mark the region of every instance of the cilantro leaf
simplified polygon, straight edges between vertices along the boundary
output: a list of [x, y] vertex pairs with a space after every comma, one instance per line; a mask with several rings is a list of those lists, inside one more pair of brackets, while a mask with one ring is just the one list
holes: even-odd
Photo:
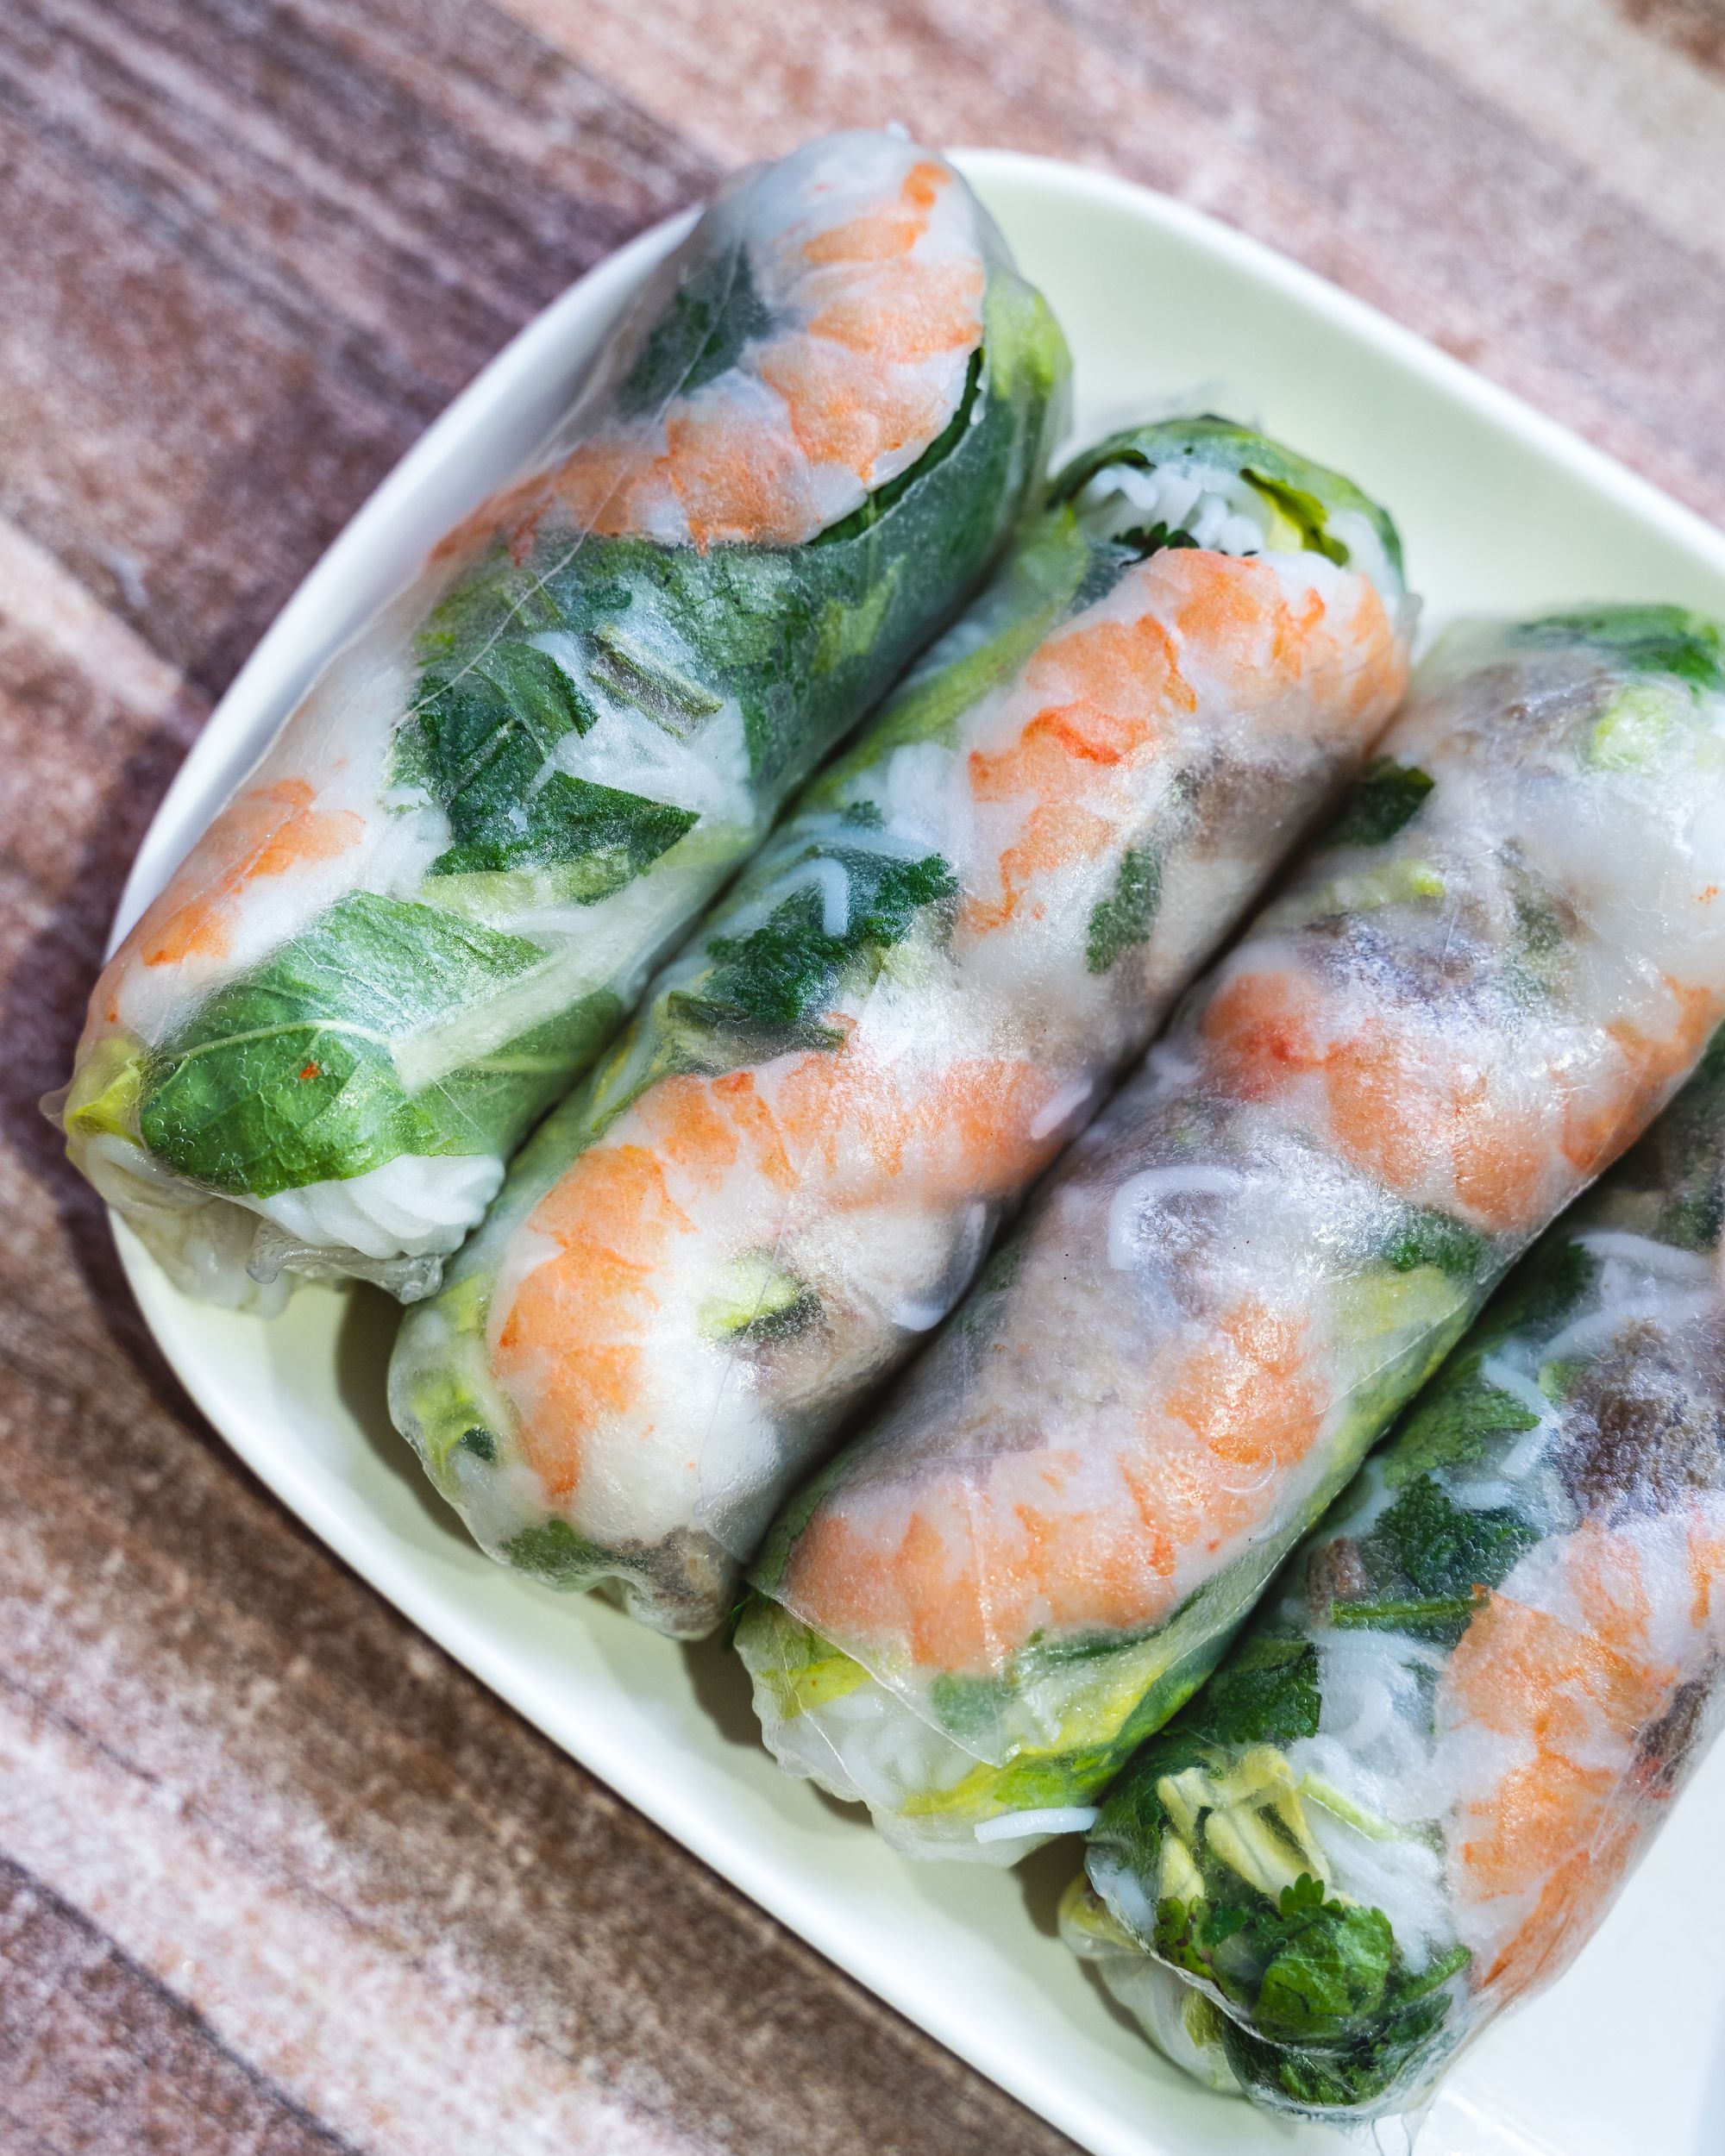
[[1325, 1899], [1320, 1883], [1307, 1876], [1283, 1891], [1278, 1911], [1286, 1938], [1266, 1966], [1259, 1986], [1255, 2020], [1265, 2037], [1306, 2041], [1333, 2037], [1375, 2013], [1383, 2003], [1396, 1950], [1392, 1926], [1382, 1910]]
[[1127, 550], [1136, 560], [1145, 560], [1164, 549], [1196, 548], [1199, 542], [1187, 531], [1161, 519], [1150, 527], [1135, 526], [1113, 534], [1113, 544]]
[[1271, 1903], [1247, 1889], [1248, 1899], [1166, 1897], [1157, 1904], [1153, 1937], [1156, 1952], [1178, 1968], [1215, 1984], [1224, 1996], [1249, 2015], [1256, 2033], [1270, 2041], [1338, 2043], [1354, 2034], [1383, 2006], [1398, 1955], [1392, 1927], [1383, 1910], [1327, 1898], [1320, 1881], [1303, 1873]]

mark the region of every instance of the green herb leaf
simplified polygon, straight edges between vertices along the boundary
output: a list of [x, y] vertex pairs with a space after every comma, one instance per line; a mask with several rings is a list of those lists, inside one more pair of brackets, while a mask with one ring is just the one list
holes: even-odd
[[939, 855], [911, 862], [858, 849], [812, 846], [805, 858], [832, 861], [846, 870], [850, 906], [845, 928], [835, 934], [825, 931], [824, 893], [812, 886], [794, 891], [761, 926], [743, 937], [712, 937], [706, 947], [714, 968], [698, 989], [677, 992], [669, 1000], [670, 1014], [687, 1026], [721, 1033], [742, 1029], [751, 1037], [775, 1036], [811, 1045], [836, 1046], [843, 1037], [814, 1023], [831, 1000], [841, 970], [870, 950], [881, 951], [902, 940], [919, 912], [956, 896], [957, 881]]
[[597, 711], [584, 692], [545, 651], [519, 638], [502, 636], [491, 641], [471, 666], [452, 669], [430, 666], [423, 675], [414, 715], [397, 740], [394, 774], [398, 781], [423, 784], [448, 813], [457, 843], [480, 840], [497, 826], [509, 827], [555, 744], [571, 730], [584, 734], [597, 722]]
[[1480, 1373], [1482, 1354], [1471, 1353], [1443, 1372], [1404, 1425], [1386, 1457], [1385, 1476], [1391, 1487], [1398, 1487], [1439, 1468], [1465, 1464], [1481, 1458], [1496, 1438], [1535, 1428], [1540, 1419], [1525, 1401], [1490, 1383]]
[[1381, 845], [1399, 832], [1418, 812], [1436, 781], [1420, 767], [1399, 764], [1392, 758], [1382, 757], [1371, 762], [1349, 790], [1320, 843], [1327, 847]]
[[615, 998], [600, 995], [417, 1094], [405, 1090], [395, 1069], [394, 1046], [430, 1029], [543, 962], [536, 944], [466, 923], [436, 908], [361, 893], [346, 898], [253, 973], [216, 991], [185, 1029], [150, 1059], [141, 1106], [140, 1131], [156, 1156], [197, 1183], [218, 1191], [262, 1197], [307, 1183], [360, 1175], [406, 1150], [430, 1156], [490, 1150], [503, 1128], [543, 1098], [547, 1081], [603, 1038], [618, 1015]]
[[1090, 918], [1087, 943], [1087, 967], [1093, 975], [1106, 975], [1126, 950], [1146, 940], [1151, 931], [1161, 895], [1160, 857], [1148, 847], [1128, 849], [1122, 856], [1113, 893], [1095, 905]]
[[1179, 1727], [1199, 1734], [1208, 1745], [1234, 1746], [1268, 1742], [1281, 1744], [1318, 1733], [1321, 1702], [1317, 1652], [1312, 1643], [1295, 1633], [1265, 1628], [1249, 1633], [1176, 1720]]
[[1598, 1276], [1601, 1262], [1560, 1227], [1546, 1237], [1516, 1269], [1482, 1319], [1479, 1330], [1495, 1338], [1524, 1332], [1538, 1334], [1559, 1325], [1586, 1294]]
[[1000, 1713], [1010, 1702], [1013, 1688], [1009, 1679], [995, 1677], [973, 1677], [948, 1671], [938, 1675], [930, 1688], [929, 1704], [941, 1726], [962, 1745], [969, 1743], [988, 1743], [997, 1733]]
[[430, 867], [432, 877], [500, 873], [527, 868], [579, 868], [580, 874], [560, 879], [560, 893], [580, 903], [593, 903], [621, 888], [686, 836], [699, 821], [698, 813], [559, 772], [547, 779], [511, 818], [512, 827], [496, 828], [444, 851]]
[[1384, 1249], [1385, 1260], [1398, 1272], [1411, 1272], [1426, 1266], [1433, 1266], [1447, 1275], [1472, 1286], [1497, 1269], [1502, 1261], [1496, 1259], [1484, 1238], [1463, 1223], [1434, 1210], [1408, 1206]]
[[[1357, 1545], [1362, 1588], [1332, 1602], [1329, 1615], [1340, 1626], [1396, 1624], [1418, 1637], [1452, 1642], [1460, 1637], [1476, 1607], [1477, 1590], [1495, 1589], [1539, 1539], [1538, 1529], [1506, 1507], [1477, 1508], [1456, 1506], [1433, 1475], [1422, 1474], [1409, 1482]], [[1351, 1619], [1341, 1613], [1351, 1605], [1356, 1613]]]
[[1136, 560], [1145, 560], [1164, 549], [1195, 548], [1199, 543], [1189, 532], [1178, 527], [1171, 527], [1164, 521], [1159, 521], [1151, 527], [1135, 526], [1114, 534], [1114, 543], [1128, 550]]
[[1321, 1883], [1306, 1873], [1285, 1888], [1273, 1906], [1254, 1893], [1248, 1900], [1164, 1898], [1157, 1907], [1154, 1950], [1173, 1965], [1209, 1981], [1248, 2016], [1258, 2036], [1272, 2042], [1339, 2044], [1356, 2036], [1384, 2004], [1398, 1954], [1390, 1922], [1383, 1911], [1327, 1898]]
[[1377, 2011], [1383, 2002], [1395, 1952], [1393, 1929], [1383, 1911], [1325, 1900], [1319, 1883], [1307, 1877], [1283, 1892], [1278, 1913], [1289, 1935], [1264, 1972], [1257, 2002], [1256, 2024], [1267, 2038], [1304, 2041], [1334, 2038]]
[[1342, 567], [1348, 567], [1351, 558], [1347, 546], [1327, 532], [1327, 509], [1318, 497], [1286, 481], [1275, 479], [1263, 472], [1243, 467], [1239, 476], [1294, 524], [1299, 533], [1302, 545]]
[[1331, 1620], [1339, 1629], [1382, 1629], [1407, 1632], [1423, 1638], [1435, 1631], [1448, 1636], [1453, 1627], [1465, 1626], [1477, 1607], [1477, 1598], [1470, 1593], [1436, 1598], [1360, 1602], [1335, 1602], [1330, 1611]]
[[1582, 640], [1603, 646], [1628, 668], [1668, 674], [1697, 689], [1725, 693], [1725, 629], [1707, 616], [1676, 606], [1624, 605], [1550, 615], [1524, 625], [1515, 632], [1515, 641], [1521, 645], [1558, 645]]
[[944, 461], [968, 431], [982, 376], [983, 352], [980, 348], [971, 355], [959, 404], [949, 423], [908, 469], [875, 491], [854, 512], [822, 531], [813, 543], [823, 546], [845, 544], [864, 535], [929, 472]]
[[580, 1535], [560, 1517], [552, 1516], [518, 1533], [504, 1545], [502, 1555], [509, 1564], [551, 1587], [580, 1589], [586, 1586], [612, 1566], [605, 1552]]
[[1111, 464], [1134, 463], [1145, 469], [1175, 468], [1182, 459], [1236, 473], [1271, 506], [1271, 544], [1283, 545], [1276, 526], [1292, 526], [1296, 542], [1345, 566], [1350, 559], [1347, 548], [1328, 531], [1329, 517], [1341, 511], [1358, 517], [1372, 527], [1394, 571], [1402, 573], [1402, 552], [1395, 525], [1383, 510], [1341, 474], [1295, 455], [1264, 436], [1212, 413], [1130, 428], [1090, 446], [1063, 470], [1052, 485], [1056, 501], [1073, 499], [1091, 478]]
[[693, 254], [668, 303], [654, 320], [619, 387], [619, 398], [626, 411], [656, 411], [677, 395], [688, 395], [734, 367], [745, 345], [772, 332], [772, 317], [754, 284], [746, 246], [737, 244], [728, 248], [712, 248]]
[[676, 738], [685, 739], [724, 707], [724, 699], [671, 661], [630, 637], [615, 623], [605, 621], [591, 631], [588, 653], [596, 674], [614, 695], [632, 705]]

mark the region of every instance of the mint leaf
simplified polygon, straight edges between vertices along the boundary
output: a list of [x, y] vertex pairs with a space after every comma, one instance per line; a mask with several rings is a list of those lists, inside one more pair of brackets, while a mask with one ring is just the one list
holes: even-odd
[[1356, 1545], [1362, 1588], [1331, 1602], [1330, 1620], [1343, 1627], [1384, 1625], [1441, 1641], [1458, 1639], [1475, 1608], [1477, 1590], [1496, 1588], [1539, 1538], [1538, 1530], [1507, 1507], [1475, 1508], [1456, 1506], [1431, 1474], [1422, 1474], [1410, 1482]]
[[1553, 1327], [1570, 1313], [1592, 1287], [1599, 1274], [1600, 1261], [1560, 1228], [1545, 1239], [1520, 1266], [1485, 1314], [1480, 1329], [1499, 1338], [1524, 1330], [1537, 1333]]
[[1498, 1265], [1485, 1238], [1463, 1223], [1434, 1210], [1408, 1206], [1384, 1247], [1384, 1258], [1396, 1270], [1408, 1272], [1428, 1264], [1471, 1286], [1490, 1276]]
[[1205, 1742], [1219, 1745], [1243, 1745], [1265, 1742], [1281, 1744], [1318, 1733], [1321, 1700], [1317, 1652], [1312, 1643], [1296, 1634], [1266, 1628], [1248, 1633], [1176, 1720], [1178, 1727], [1199, 1733]]
[[1159, 905], [1161, 881], [1159, 857], [1151, 849], [1129, 849], [1122, 856], [1113, 894], [1097, 903], [1091, 914], [1087, 943], [1087, 968], [1094, 975], [1106, 975], [1126, 950], [1148, 939]]
[[783, 1037], [783, 1042], [836, 1047], [843, 1037], [816, 1023], [832, 997], [841, 969], [870, 950], [882, 950], [903, 939], [919, 912], [956, 896], [957, 881], [938, 854], [910, 862], [844, 847], [810, 847], [804, 859], [834, 861], [847, 871], [849, 915], [842, 932], [826, 931], [823, 891], [810, 886], [793, 892], [757, 929], [741, 937], [714, 937], [706, 946], [714, 968], [698, 989], [675, 992], [668, 1000], [669, 1013], [685, 1025], [709, 1032]]
[[580, 868], [580, 878], [563, 880], [564, 895], [591, 904], [624, 887], [681, 839], [699, 821], [698, 813], [556, 771], [505, 823], [492, 820], [485, 834], [448, 849], [434, 862], [429, 873], [435, 877], [498, 872], [528, 868]]
[[1371, 761], [1345, 796], [1334, 818], [1318, 843], [1326, 847], [1377, 845], [1384, 843], [1402, 830], [1417, 813], [1436, 783], [1430, 774], [1415, 766], [1400, 764], [1387, 756]]
[[1398, 1487], [1437, 1469], [1465, 1464], [1483, 1457], [1491, 1443], [1501, 1435], [1521, 1433], [1537, 1426], [1539, 1418], [1524, 1401], [1488, 1382], [1480, 1373], [1483, 1355], [1472, 1352], [1442, 1373], [1429, 1393], [1408, 1420], [1386, 1456], [1385, 1477], [1391, 1487]]

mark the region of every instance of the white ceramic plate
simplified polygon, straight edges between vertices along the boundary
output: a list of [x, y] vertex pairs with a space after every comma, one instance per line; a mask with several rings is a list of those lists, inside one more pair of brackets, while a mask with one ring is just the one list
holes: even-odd
[[[551, 1738], [844, 1969], [1100, 2156], [1339, 2150], [1329, 2132], [1292, 2133], [1186, 2084], [1139, 2041], [1051, 1935], [1053, 1901], [1077, 1860], [1068, 1842], [1010, 1875], [901, 1863], [856, 1818], [780, 1775], [755, 1741], [740, 1670], [716, 1645], [680, 1649], [587, 1598], [560, 1597], [490, 1565], [472, 1546], [388, 1426], [382, 1388], [393, 1311], [380, 1297], [310, 1288], [273, 1325], [182, 1300], [122, 1230], [122, 1253], [148, 1323], [191, 1394], [247, 1463], [351, 1566]], [[1725, 612], [1725, 539], [1646, 485], [1364, 306], [1262, 248], [1168, 200], [1087, 170], [985, 151], [958, 159], [1060, 316], [1076, 353], [1081, 433], [1194, 392], [1346, 471], [1394, 509], [1429, 619], [1603, 599], [1669, 599]], [[1599, 1938], [1555, 1991], [1495, 2032], [1452, 2077], [1428, 2124], [1421, 2156], [1616, 2156], [1640, 2146], [1669, 2156], [1719, 2156], [1725, 2135], [1725, 1748], [1721, 1748]], [[685, 217], [648, 233], [599, 268], [529, 327], [429, 431], [309, 577], [223, 699], [163, 805], [126, 887], [116, 935], [136, 917], [331, 649], [415, 566], [428, 541], [473, 505], [537, 439], [636, 283], [687, 227]]]

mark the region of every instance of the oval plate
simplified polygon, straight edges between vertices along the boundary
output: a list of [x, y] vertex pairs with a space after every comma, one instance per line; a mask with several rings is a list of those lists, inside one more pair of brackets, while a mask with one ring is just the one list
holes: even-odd
[[[779, 1773], [756, 1743], [741, 1670], [714, 1642], [687, 1650], [649, 1634], [591, 1598], [561, 1597], [488, 1564], [430, 1489], [386, 1415], [383, 1384], [395, 1309], [378, 1294], [307, 1288], [273, 1324], [182, 1299], [122, 1227], [121, 1253], [147, 1320], [190, 1394], [248, 1464], [350, 1566], [549, 1736], [832, 1960], [1099, 2156], [1246, 2156], [1344, 2147], [1328, 2130], [1289, 2131], [1188, 2084], [1138, 2040], [1052, 1936], [1052, 1904], [1078, 1858], [1069, 1841], [1013, 1873], [903, 1864], [856, 1818]], [[1391, 505], [1432, 623], [1464, 611], [1515, 611], [1593, 599], [1671, 599], [1725, 613], [1725, 539], [1651, 487], [1383, 317], [1269, 250], [1170, 200], [1093, 172], [1025, 155], [980, 151], [957, 157], [1065, 325], [1077, 362], [1078, 429], [1087, 436], [1160, 403], [1202, 404], [1263, 423]], [[1678, 2156], [1725, 2148], [1725, 1961], [1706, 1944], [1725, 1934], [1725, 1748], [1709, 1761], [1644, 1871], [1568, 1978], [1472, 2052], [1445, 2088], [1421, 2142], [1425, 2156], [1617, 2156], [1634, 2145]], [[689, 227], [689, 215], [655, 229], [608, 260], [526, 329], [429, 430], [309, 576], [222, 700], [161, 806], [126, 886], [115, 937], [137, 917], [329, 652], [415, 567], [429, 541], [471, 508], [541, 436], [637, 282]]]

